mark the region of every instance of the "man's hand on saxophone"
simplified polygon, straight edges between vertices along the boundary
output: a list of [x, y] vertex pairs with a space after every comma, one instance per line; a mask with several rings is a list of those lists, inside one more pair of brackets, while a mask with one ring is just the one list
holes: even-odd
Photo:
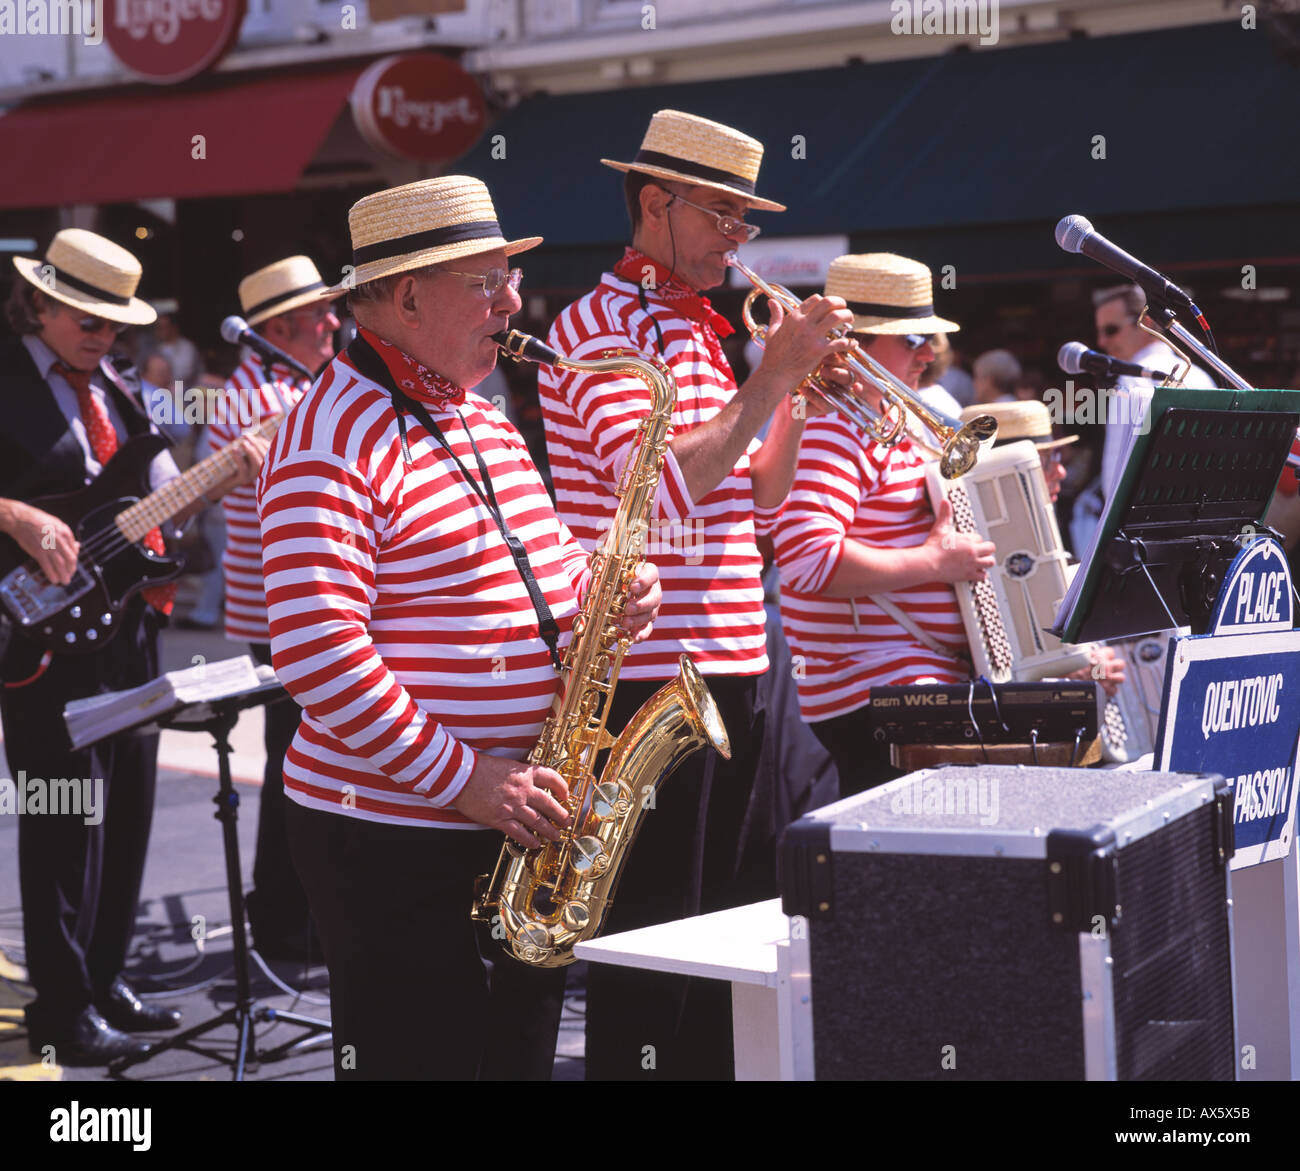
[[651, 563], [642, 563], [634, 575], [623, 617], [620, 626], [626, 633], [633, 635], [633, 643], [640, 643], [650, 636], [653, 624], [662, 599], [662, 592], [657, 568]]
[[453, 807], [476, 823], [499, 830], [524, 847], [533, 848], [543, 845], [542, 839], [559, 841], [561, 828], [568, 824], [570, 816], [563, 803], [568, 800], [568, 788], [559, 773], [553, 769], [480, 752], [470, 777], [459, 795], [452, 803]]

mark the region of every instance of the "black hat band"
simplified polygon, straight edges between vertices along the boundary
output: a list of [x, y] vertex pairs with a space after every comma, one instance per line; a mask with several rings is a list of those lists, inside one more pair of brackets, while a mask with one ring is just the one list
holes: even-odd
[[727, 171], [662, 153], [662, 152], [643, 150], [638, 151], [633, 163], [657, 166], [676, 171], [713, 182], [720, 182], [737, 189], [748, 195], [754, 195], [755, 185], [753, 181]]
[[325, 288], [324, 282], [317, 279], [314, 283], [292, 290], [277, 294], [245, 309], [245, 313], [249, 316], [255, 315], [272, 306], [304, 294]]
[[106, 302], [122, 306], [128, 306], [132, 299], [128, 296], [123, 296], [112, 293], [72, 276], [52, 265], [48, 265], [53, 271], [56, 280], [68, 286], [81, 292], [86, 293]]
[[353, 256], [354, 263], [357, 267], [377, 261], [462, 241], [476, 239], [501, 238], [503, 234], [497, 220], [462, 223], [403, 236], [354, 249]]

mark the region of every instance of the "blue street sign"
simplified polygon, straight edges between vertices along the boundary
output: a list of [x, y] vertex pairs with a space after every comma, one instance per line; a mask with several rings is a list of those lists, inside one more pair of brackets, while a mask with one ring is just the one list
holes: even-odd
[[1291, 583], [1285, 556], [1273, 540], [1255, 540], [1236, 557], [1220, 592], [1208, 635], [1176, 638], [1168, 660], [1165, 697], [1154, 766], [1167, 771], [1220, 773], [1235, 783], [1234, 821], [1236, 849], [1233, 870], [1286, 856], [1294, 836], [1297, 801], [1295, 775], [1300, 729], [1300, 631], [1292, 631]]

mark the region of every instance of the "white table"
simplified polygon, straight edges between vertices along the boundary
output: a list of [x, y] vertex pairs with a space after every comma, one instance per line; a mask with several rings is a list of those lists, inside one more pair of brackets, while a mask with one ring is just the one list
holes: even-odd
[[805, 920], [784, 916], [779, 898], [773, 900], [595, 939], [575, 946], [576, 956], [591, 963], [607, 963], [669, 973], [731, 981], [736, 1080], [786, 1080], [811, 1074], [811, 1014]]

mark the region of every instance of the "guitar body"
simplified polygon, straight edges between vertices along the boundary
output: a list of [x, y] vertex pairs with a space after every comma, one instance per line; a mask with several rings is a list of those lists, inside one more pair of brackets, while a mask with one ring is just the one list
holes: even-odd
[[156, 555], [141, 544], [127, 542], [113, 523], [117, 516], [149, 493], [149, 467], [155, 457], [170, 445], [159, 435], [142, 434], [125, 441], [92, 484], [75, 493], [32, 500], [28, 503], [63, 520], [75, 532], [81, 548], [77, 573], [67, 586], [49, 584], [13, 539], [0, 537], [0, 607], [14, 629], [4, 674], [10, 680], [22, 672], [22, 661], [32, 659], [32, 670], [45, 650], [59, 654], [89, 654], [101, 649], [120, 629], [127, 603], [140, 590], [175, 578], [183, 571], [183, 559]]

